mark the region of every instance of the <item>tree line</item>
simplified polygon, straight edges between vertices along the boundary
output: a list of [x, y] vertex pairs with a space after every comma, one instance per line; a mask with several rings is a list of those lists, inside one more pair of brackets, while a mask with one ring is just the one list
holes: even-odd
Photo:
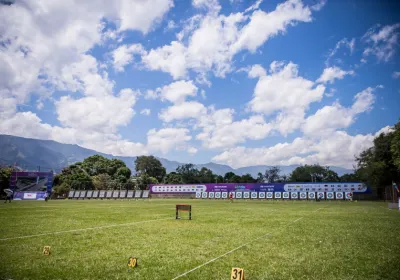
[[[56, 194], [65, 193], [72, 189], [77, 190], [99, 190], [124, 189], [128, 190], [137, 189], [147, 189], [149, 184], [189, 184], [212, 183], [264, 183], [287, 182], [340, 182], [359, 181], [364, 182], [373, 187], [378, 194], [383, 192], [384, 188], [395, 182], [399, 185], [400, 181], [400, 121], [387, 133], [382, 133], [374, 139], [373, 146], [361, 152], [355, 159], [354, 172], [340, 176], [328, 167], [317, 164], [300, 166], [296, 168], [289, 174], [283, 174], [278, 166], [267, 168], [264, 173], [259, 173], [255, 179], [251, 174], [238, 175], [230, 171], [223, 176], [215, 174], [208, 168], [197, 169], [194, 164], [185, 164], [178, 166], [174, 172], [167, 173], [165, 168], [155, 156], [140, 156], [136, 158], [134, 176], [124, 162], [118, 159], [108, 159], [99, 155], [90, 156], [81, 162], [75, 163], [63, 169], [61, 173], [55, 176], [53, 189]], [[9, 180], [13, 167], [0, 167], [0, 184], [1, 190], [9, 187]]]

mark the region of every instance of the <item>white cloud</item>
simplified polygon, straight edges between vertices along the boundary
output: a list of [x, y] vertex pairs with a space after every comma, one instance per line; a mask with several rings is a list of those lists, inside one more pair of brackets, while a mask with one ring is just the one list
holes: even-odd
[[203, 116], [199, 125], [203, 128], [202, 132], [197, 135], [196, 139], [201, 140], [204, 147], [211, 148], [224, 148], [232, 147], [238, 143], [244, 143], [247, 139], [258, 140], [265, 138], [271, 130], [271, 125], [266, 123], [262, 116], [252, 116], [247, 119], [243, 119], [239, 121], [233, 121], [233, 110], [227, 109], [222, 109], [211, 113], [207, 116]]
[[192, 137], [189, 134], [189, 130], [184, 128], [164, 128], [159, 130], [153, 129], [147, 132], [148, 149], [153, 152], [158, 151], [165, 154], [169, 151], [173, 149], [181, 149], [187, 146], [187, 141], [191, 140]]
[[[169, 44], [149, 51], [146, 55], [142, 56], [142, 60], [145, 66], [151, 70], [160, 70], [171, 74], [174, 79], [185, 78], [189, 69], [204, 76], [208, 71], [212, 71], [217, 77], [225, 77], [226, 73], [232, 71], [232, 60], [235, 55], [242, 50], [248, 50], [253, 52], [272, 37], [281, 33], [286, 32], [287, 28], [294, 25], [299, 22], [308, 22], [312, 21], [310, 9], [304, 5], [300, 0], [290, 0], [278, 5], [274, 11], [267, 13], [260, 10], [256, 10], [249, 16], [242, 13], [231, 14], [227, 16], [218, 14], [218, 9], [211, 12], [205, 15], [197, 15], [191, 18], [186, 26], [178, 35], [179, 41], [174, 41]], [[202, 1], [193, 1], [195, 6], [204, 6], [208, 7], [215, 6], [215, 1]], [[192, 32], [190, 37], [183, 44], [183, 39], [191, 32]]]
[[321, 0], [321, 1], [317, 3], [312, 6], [311, 7], [312, 10], [317, 11], [321, 10], [326, 4], [327, 2], [327, 0]]
[[195, 155], [198, 151], [199, 150], [194, 147], [189, 147], [187, 150], [187, 152], [191, 155]]
[[159, 117], [162, 121], [167, 122], [171, 122], [175, 120], [181, 120], [193, 118], [196, 119], [201, 116], [205, 114], [206, 114], [207, 110], [205, 106], [202, 104], [198, 102], [192, 101], [188, 101], [190, 102], [184, 102], [170, 106], [165, 109], [164, 109], [159, 113]]
[[343, 131], [336, 131], [327, 136], [320, 138], [297, 138], [291, 142], [281, 143], [268, 147], [255, 148], [237, 147], [229, 149], [214, 157], [213, 161], [229, 165], [235, 168], [243, 167], [253, 165], [280, 165], [303, 164], [317, 164], [332, 166], [339, 166], [352, 168], [355, 162], [355, 157], [362, 151], [372, 146], [374, 138], [381, 132], [387, 132], [390, 127], [385, 127], [374, 135], [370, 134], [362, 135], [360, 134], [352, 136]]
[[375, 97], [373, 94], [374, 88], [368, 88], [358, 93], [354, 97], [354, 102], [352, 106], [348, 108], [344, 107], [337, 102], [330, 106], [325, 106], [317, 111], [315, 114], [310, 116], [306, 119], [302, 128], [304, 135], [311, 137], [315, 136], [324, 135], [328, 136], [338, 129], [348, 128], [352, 124], [353, 124], [358, 114], [370, 111], [375, 101]]
[[180, 81], [174, 82], [162, 88], [156, 90], [160, 92], [160, 96], [162, 100], [167, 100], [173, 103], [181, 103], [185, 101], [188, 96], [196, 96], [198, 89], [193, 83], [192, 81], [186, 81], [182, 80]]
[[113, 62], [114, 69], [119, 72], [123, 72], [124, 71], [124, 67], [129, 64], [133, 61], [133, 55], [136, 54], [141, 55], [145, 54], [145, 50], [141, 44], [134, 44], [130, 45], [122, 45], [117, 48], [112, 52]]
[[261, 65], [257, 64], [255, 66], [254, 64], [248, 72], [248, 76], [251, 78], [258, 78], [266, 75], [267, 74], [265, 70]]
[[400, 72], [394, 72], [393, 71], [392, 76], [394, 79], [399, 79], [400, 77]]
[[335, 46], [336, 47], [332, 49], [328, 55], [328, 57], [325, 63], [327, 67], [328, 66], [330, 65], [330, 61], [342, 47], [350, 49], [349, 50], [351, 55], [352, 54], [353, 54], [355, 47], [355, 38], [348, 40], [347, 38], [343, 38], [343, 39], [337, 42]]
[[400, 27], [400, 23], [391, 25], [387, 25], [381, 28], [379, 25], [375, 27], [369, 29], [362, 39], [369, 45], [363, 52], [364, 57], [372, 55], [376, 56], [377, 60], [387, 62], [395, 55], [398, 44], [398, 40], [399, 34], [398, 30]]
[[151, 114], [151, 110], [147, 108], [146, 109], [142, 109], [140, 112], [140, 114], [144, 115], [145, 116], [149, 116]]
[[78, 129], [88, 133], [92, 131], [100, 131], [106, 133], [113, 133], [117, 132], [117, 128], [128, 124], [135, 113], [132, 108], [136, 101], [136, 94], [130, 89], [122, 89], [117, 97], [110, 95], [102, 97], [93, 97], [91, 96], [78, 99], [74, 99], [68, 96], [63, 96], [60, 100], [55, 103], [59, 121], [65, 126]]
[[346, 71], [339, 68], [340, 67], [333, 66], [335, 67], [329, 67], [324, 69], [323, 73], [321, 75], [318, 79], [317, 82], [322, 83], [330, 83], [332, 84], [335, 80], [336, 79], [340, 80], [344, 78], [347, 75], [353, 75], [356, 73], [352, 70]]

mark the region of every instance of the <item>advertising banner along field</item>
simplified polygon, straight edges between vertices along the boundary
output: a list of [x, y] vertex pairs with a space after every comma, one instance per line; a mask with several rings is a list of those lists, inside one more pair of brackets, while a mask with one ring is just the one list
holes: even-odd
[[238, 184], [234, 183], [222, 184], [178, 184], [174, 185], [162, 184], [158, 184], [150, 185], [150, 192], [156, 194], [176, 193], [177, 194], [191, 193], [218, 192], [280, 192], [278, 193], [287, 192], [341, 192], [364, 193], [370, 193], [370, 188], [364, 184], [359, 182], [349, 182], [339, 183], [335, 182], [329, 183], [300, 183], [289, 183], [260, 183]]

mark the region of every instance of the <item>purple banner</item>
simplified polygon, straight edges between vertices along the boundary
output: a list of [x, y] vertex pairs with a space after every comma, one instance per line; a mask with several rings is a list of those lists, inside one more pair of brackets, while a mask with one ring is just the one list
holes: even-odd
[[318, 182], [314, 183], [308, 183], [288, 182], [286, 183], [250, 183], [242, 184], [238, 183], [216, 184], [158, 184], [150, 185], [150, 192], [154, 194], [179, 193], [213, 192], [253, 191], [258, 192], [343, 192], [366, 193], [370, 193], [370, 188], [363, 183], [357, 182], [343, 182], [339, 183], [335, 182], [326, 182], [322, 183]]
[[46, 194], [46, 192], [15, 192], [14, 195], [14, 200], [45, 200]]

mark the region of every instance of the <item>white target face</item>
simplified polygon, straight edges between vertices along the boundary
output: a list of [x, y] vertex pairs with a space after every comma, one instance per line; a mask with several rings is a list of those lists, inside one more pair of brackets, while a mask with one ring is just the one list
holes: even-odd
[[318, 192], [318, 194], [317, 194], [319, 199], [324, 199], [325, 197], [325, 193], [323, 192]]
[[308, 194], [308, 198], [311, 199], [315, 199], [315, 192], [309, 192]]
[[208, 194], [208, 198], [214, 198], [214, 192], [209, 192]]
[[242, 192], [236, 192], [236, 197], [237, 199], [241, 199], [242, 197]]
[[259, 198], [261, 199], [265, 199], [265, 192], [259, 192]]
[[201, 192], [196, 192], [196, 198], [201, 198]]
[[352, 193], [350, 192], [346, 192], [345, 195], [346, 199], [351, 199], [352, 197]]
[[268, 199], [272, 199], [273, 197], [273, 192], [267, 192], [266, 196], [267, 196]]
[[227, 192], [222, 192], [221, 195], [222, 198], [225, 199], [227, 198], [228, 194]]
[[291, 198], [294, 199], [298, 199], [298, 193], [296, 192], [292, 192], [291, 194]]
[[305, 192], [301, 192], [300, 195], [300, 199], [306, 199], [307, 197], [307, 193]]
[[220, 199], [221, 197], [221, 192], [215, 192], [215, 198]]
[[283, 192], [283, 198], [285, 199], [289, 199], [289, 192]]
[[327, 199], [334, 199], [334, 195], [333, 192], [327, 192], [326, 197], [327, 195]]
[[276, 199], [280, 199], [282, 196], [281, 192], [275, 192], [275, 197]]
[[248, 192], [243, 192], [243, 198], [247, 199], [250, 198], [250, 193]]
[[251, 198], [253, 199], [257, 199], [257, 192], [251, 192]]
[[343, 199], [343, 193], [341, 192], [336, 192], [336, 199]]
[[203, 200], [205, 198], [207, 198], [207, 192], [202, 192], [202, 196]]

